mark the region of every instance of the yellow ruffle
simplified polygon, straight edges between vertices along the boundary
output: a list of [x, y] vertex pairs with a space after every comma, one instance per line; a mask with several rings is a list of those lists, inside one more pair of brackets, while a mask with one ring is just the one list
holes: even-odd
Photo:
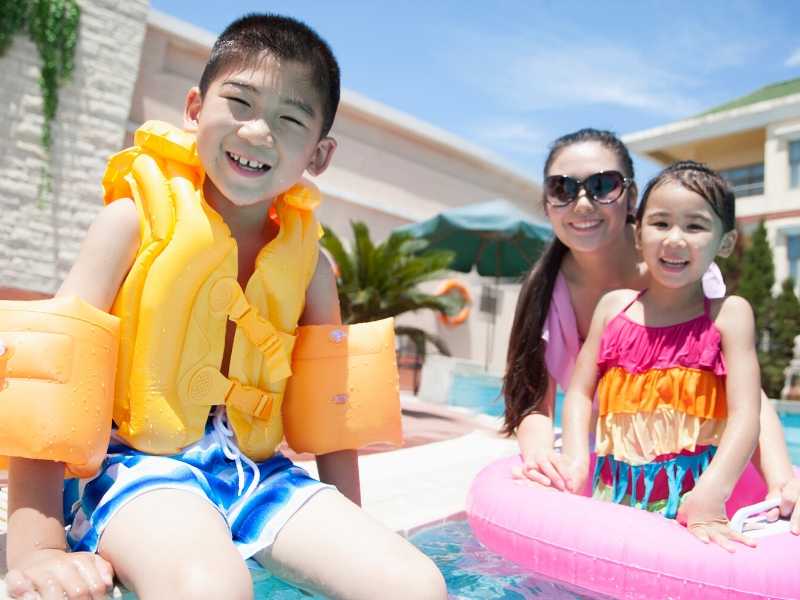
[[676, 411], [706, 419], [727, 419], [725, 380], [712, 372], [681, 367], [666, 369], [655, 369], [642, 373], [629, 373], [619, 366], [608, 370], [601, 379], [598, 385], [599, 414], [601, 418], [606, 415], [624, 413], [651, 413], [663, 407], [668, 407]]
[[718, 445], [726, 423], [726, 419], [706, 419], [675, 410], [669, 406], [661, 405], [653, 412], [610, 414], [600, 417], [597, 422], [596, 451], [599, 456], [612, 455], [617, 459], [632, 465], [640, 465], [652, 462], [656, 457], [666, 454], [678, 453], [684, 450], [694, 451], [697, 446]]

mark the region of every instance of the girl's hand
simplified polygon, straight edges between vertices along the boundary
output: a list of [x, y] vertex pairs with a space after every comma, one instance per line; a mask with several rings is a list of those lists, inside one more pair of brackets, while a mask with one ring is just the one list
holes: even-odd
[[781, 502], [779, 507], [768, 512], [767, 517], [769, 521], [774, 521], [781, 517], [785, 517], [790, 518], [791, 524], [791, 530], [793, 534], [800, 535], [800, 478], [795, 477], [791, 479], [777, 490], [768, 494], [766, 498], [780, 498]]
[[26, 600], [46, 600], [57, 599], [82, 600], [86, 599], [99, 600], [106, 598], [113, 585], [113, 570], [110, 564], [98, 555], [86, 552], [71, 553], [54, 549], [42, 549], [34, 552], [17, 568], [10, 571], [5, 578], [7, 595], [11, 598]]
[[729, 552], [733, 553], [736, 549], [734, 542], [751, 547], [756, 547], [755, 541], [747, 538], [730, 528], [725, 509], [725, 499], [712, 494], [706, 493], [698, 487], [688, 493], [684, 498], [677, 515], [678, 522], [686, 526], [689, 531], [704, 543], [713, 542]]

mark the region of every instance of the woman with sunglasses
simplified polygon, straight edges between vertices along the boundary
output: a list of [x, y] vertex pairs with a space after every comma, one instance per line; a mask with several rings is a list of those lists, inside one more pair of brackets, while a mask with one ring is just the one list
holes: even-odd
[[[636, 249], [633, 223], [637, 194], [632, 160], [626, 146], [611, 132], [586, 128], [556, 139], [544, 165], [544, 207], [556, 236], [524, 281], [519, 296], [510, 337], [503, 391], [505, 399], [505, 434], [517, 434], [524, 466], [514, 475], [565, 491], [565, 470], [554, 448], [553, 420], [556, 386], [567, 389], [578, 352], [587, 333], [596, 304], [606, 292], [621, 288], [642, 290], [649, 285], [649, 274]], [[762, 394], [760, 446], [752, 459], [764, 476], [771, 496], [781, 495], [780, 513], [785, 516], [800, 510], [800, 481], [794, 477], [781, 425], [774, 409]], [[703, 280], [706, 295], [713, 298], [724, 295], [724, 288], [715, 265]]]

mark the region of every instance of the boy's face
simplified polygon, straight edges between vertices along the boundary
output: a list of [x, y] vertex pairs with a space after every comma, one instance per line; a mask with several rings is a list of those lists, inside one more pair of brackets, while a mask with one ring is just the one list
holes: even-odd
[[186, 129], [196, 133], [198, 155], [211, 183], [233, 205], [246, 206], [270, 200], [299, 181], [305, 170], [314, 176], [322, 173], [327, 167], [337, 143], [330, 137], [320, 139], [323, 118], [321, 99], [311, 80], [309, 68], [294, 61], [281, 61], [267, 55], [254, 66], [223, 73], [211, 83], [203, 98], [195, 87], [187, 95], [184, 124]]

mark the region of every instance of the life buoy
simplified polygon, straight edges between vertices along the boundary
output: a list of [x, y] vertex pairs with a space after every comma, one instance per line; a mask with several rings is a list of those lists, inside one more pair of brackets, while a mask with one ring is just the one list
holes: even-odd
[[454, 327], [463, 324], [467, 319], [471, 311], [472, 298], [468, 288], [458, 280], [450, 279], [443, 282], [433, 294], [437, 296], [444, 296], [452, 293], [456, 293], [461, 296], [464, 301], [464, 305], [460, 311], [454, 315], [448, 315], [444, 312], [440, 312], [438, 317], [441, 322], [448, 326]]

